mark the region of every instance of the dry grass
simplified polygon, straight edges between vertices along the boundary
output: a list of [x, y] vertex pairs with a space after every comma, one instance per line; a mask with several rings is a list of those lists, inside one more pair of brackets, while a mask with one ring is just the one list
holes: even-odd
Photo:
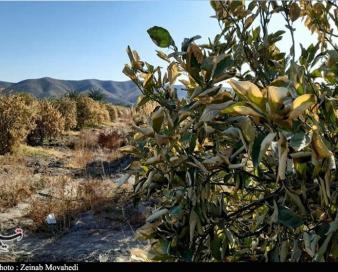
[[83, 148], [84, 149], [79, 149], [74, 151], [72, 159], [67, 166], [71, 168], [78, 169], [84, 168], [87, 164], [93, 160], [94, 156], [93, 152], [90, 150]]
[[[106, 207], [111, 207], [114, 201], [122, 201], [120, 193], [126, 191], [126, 187], [118, 188], [111, 178], [96, 179], [88, 177], [74, 179], [69, 172], [69, 168], [74, 169], [83, 169], [93, 160], [112, 161], [122, 157], [117, 148], [125, 141], [129, 127], [121, 123], [114, 123], [114, 127], [102, 129], [84, 129], [79, 132], [67, 132], [65, 139], [73, 143], [73, 149], [68, 149], [66, 144], [62, 148], [20, 146], [19, 151], [16, 155], [8, 155], [0, 156], [0, 212], [7, 212], [8, 208], [14, 207], [22, 201], [30, 205], [29, 213], [25, 216], [33, 222], [31, 230], [43, 230], [47, 226], [45, 222], [46, 216], [52, 212], [56, 215], [58, 223], [58, 230], [64, 230], [71, 226], [72, 220], [77, 213], [89, 210], [99, 211]], [[59, 168], [56, 177], [49, 167], [61, 167], [48, 165], [55, 165], [55, 162], [62, 162], [66, 172]], [[101, 131], [101, 138], [98, 143], [98, 137]], [[42, 191], [47, 195], [41, 195]]]
[[97, 211], [102, 209], [105, 205], [112, 202], [113, 197], [116, 195], [116, 185], [110, 180], [102, 180], [88, 179], [81, 182], [72, 180], [70, 177], [64, 176], [54, 179], [49, 179], [49, 188], [54, 188], [44, 197], [36, 197], [32, 202], [31, 209], [28, 215], [34, 222], [33, 230], [42, 229], [46, 227], [45, 220], [48, 214], [53, 213], [56, 217], [58, 223], [57, 228], [58, 231], [62, 231], [68, 229], [71, 225], [73, 217], [80, 212], [91, 210]]
[[37, 156], [52, 157], [59, 158], [57, 159], [63, 158], [64, 154], [64, 153], [59, 151], [52, 148], [47, 147], [35, 146], [21, 145], [18, 151], [18, 155], [25, 156], [33, 157]]
[[78, 136], [74, 142], [74, 148], [75, 150], [90, 149], [94, 149], [98, 148], [98, 131], [94, 129], [83, 129], [79, 132]]
[[44, 185], [44, 181], [42, 177], [38, 174], [34, 175], [31, 170], [24, 166], [19, 163], [12, 165], [2, 166], [0, 169], [0, 211], [15, 206], [20, 202], [30, 197], [37, 190], [42, 189]]

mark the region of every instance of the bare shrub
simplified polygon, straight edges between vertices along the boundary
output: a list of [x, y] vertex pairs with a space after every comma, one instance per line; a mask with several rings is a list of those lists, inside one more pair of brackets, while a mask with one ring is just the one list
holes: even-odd
[[112, 131], [107, 133], [101, 132], [98, 136], [98, 143], [101, 148], [115, 149], [123, 145], [124, 141], [121, 135], [115, 131]]

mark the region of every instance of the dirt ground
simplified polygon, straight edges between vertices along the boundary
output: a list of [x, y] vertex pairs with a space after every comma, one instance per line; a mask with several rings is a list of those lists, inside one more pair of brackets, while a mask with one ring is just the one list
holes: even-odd
[[[1, 189], [0, 198], [0, 230], [2, 235], [10, 235], [18, 226], [24, 230], [24, 236], [22, 240], [9, 242], [9, 252], [0, 252], [0, 261], [99, 261], [103, 262], [118, 261], [138, 261], [133, 256], [132, 251], [139, 248], [144, 248], [148, 245], [135, 240], [134, 235], [136, 228], [143, 224], [149, 208], [145, 204], [135, 207], [132, 202], [132, 189], [133, 181], [131, 177], [124, 185], [119, 186], [116, 182], [123, 174], [123, 170], [133, 159], [119, 153], [117, 148], [106, 148], [97, 144], [97, 136], [101, 133], [109, 133], [114, 127], [91, 129], [69, 133], [57, 141], [47, 142], [43, 147], [32, 147], [23, 145], [17, 155], [10, 155], [0, 156], [0, 185]], [[47, 214], [54, 214], [56, 218], [56, 224], [47, 225], [46, 220]], [[119, 129], [122, 138], [126, 136], [128, 128]]]

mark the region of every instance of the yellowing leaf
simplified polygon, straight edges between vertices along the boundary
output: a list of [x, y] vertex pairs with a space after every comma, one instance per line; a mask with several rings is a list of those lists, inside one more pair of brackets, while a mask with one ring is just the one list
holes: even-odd
[[159, 132], [161, 128], [162, 124], [164, 120], [164, 111], [162, 107], [161, 107], [155, 111], [152, 115], [151, 117], [153, 130], [156, 132]]
[[154, 134], [154, 130], [150, 127], [138, 127], [133, 125], [133, 129], [134, 128], [139, 132], [146, 136], [153, 136]]
[[221, 113], [226, 114], [233, 114], [246, 115], [256, 117], [263, 117], [262, 115], [250, 107], [242, 105], [244, 104], [242, 103], [235, 103], [226, 108], [221, 111]]
[[153, 77], [153, 73], [148, 73], [144, 75], [143, 87], [146, 88], [149, 86], [152, 81]]
[[173, 62], [174, 63], [171, 63], [168, 67], [168, 77], [170, 84], [174, 84], [175, 82], [175, 81], [180, 74], [178, 68], [177, 64]]
[[289, 92], [289, 91], [287, 88], [283, 87], [269, 86], [267, 89], [268, 98], [268, 102], [270, 107], [273, 112], [275, 112], [282, 106], [283, 102], [284, 99], [288, 96]]
[[238, 81], [230, 80], [229, 82], [230, 84], [234, 90], [236, 92], [243, 97], [245, 97], [250, 101], [261, 108], [262, 109], [264, 109], [264, 98], [262, 93], [260, 89], [254, 84], [248, 81]]
[[124, 146], [120, 148], [119, 147], [119, 151], [125, 153], [135, 153], [137, 152], [137, 148], [136, 147], [131, 145], [126, 145], [128, 146]]
[[192, 53], [200, 65], [203, 61], [204, 57], [202, 52], [200, 48], [196, 44], [192, 43], [191, 43], [188, 50], [188, 55]]
[[297, 118], [300, 115], [307, 109], [311, 106], [316, 103], [316, 97], [312, 94], [305, 94], [298, 97], [293, 101], [292, 105], [292, 109], [289, 115], [289, 120], [293, 120]]
[[332, 153], [325, 144], [322, 139], [320, 135], [319, 130], [317, 126], [313, 126], [313, 130], [312, 143], [314, 149], [320, 158], [330, 158], [332, 155]]

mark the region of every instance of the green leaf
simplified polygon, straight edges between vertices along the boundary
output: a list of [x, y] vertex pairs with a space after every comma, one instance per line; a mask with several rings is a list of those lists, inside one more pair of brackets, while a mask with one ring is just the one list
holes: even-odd
[[278, 223], [290, 228], [296, 228], [300, 226], [304, 223], [303, 221], [298, 215], [288, 208], [284, 207], [279, 207], [278, 210]]
[[259, 164], [259, 159], [261, 144], [264, 139], [266, 135], [262, 134], [257, 134], [259, 135], [255, 138], [252, 149], [252, 158], [254, 166], [255, 167], [257, 167]]
[[307, 134], [303, 132], [296, 132], [291, 138], [290, 142], [290, 146], [298, 152], [299, 151], [300, 151], [310, 144], [311, 140], [311, 137]]
[[214, 238], [210, 243], [210, 250], [212, 255], [217, 261], [221, 261], [222, 259], [221, 253], [221, 249], [223, 244], [224, 235], [220, 236], [216, 236], [216, 234]]
[[163, 28], [158, 26], [155, 26], [147, 30], [148, 33], [151, 38], [156, 45], [163, 48], [169, 47], [171, 45], [175, 46], [175, 44], [170, 34], [167, 30]]
[[266, 135], [262, 134], [259, 134], [256, 138], [253, 145], [252, 152], [252, 158], [254, 166], [254, 167], [258, 167], [259, 164], [262, 157], [266, 151], [268, 147], [271, 143], [274, 138], [275, 138], [276, 134], [277, 133], [270, 133]]
[[222, 74], [229, 68], [233, 65], [234, 62], [231, 56], [232, 55], [222, 55], [217, 57], [213, 59], [217, 61], [217, 64], [214, 66], [213, 77], [214, 78], [216, 79], [217, 78]]
[[190, 38], [185, 38], [183, 42], [182, 41], [182, 46], [181, 48], [182, 52], [186, 52], [190, 44], [196, 40], [201, 38], [201, 36], [200, 35], [196, 35]]

